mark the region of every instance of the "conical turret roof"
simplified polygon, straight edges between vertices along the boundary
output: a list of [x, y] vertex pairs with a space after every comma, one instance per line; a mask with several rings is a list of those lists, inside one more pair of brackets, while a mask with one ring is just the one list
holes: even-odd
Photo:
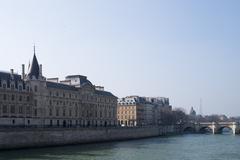
[[28, 75], [28, 78], [33, 79], [34, 76], [37, 80], [39, 77], [40, 70], [39, 66], [38, 61], [36, 57], [35, 52], [33, 58], [31, 65]]

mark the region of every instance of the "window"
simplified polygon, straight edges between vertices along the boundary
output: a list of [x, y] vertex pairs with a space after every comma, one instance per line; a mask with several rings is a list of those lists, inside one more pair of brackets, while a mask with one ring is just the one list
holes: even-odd
[[59, 116], [59, 109], [56, 109], [56, 116]]
[[3, 96], [3, 100], [7, 100], [7, 95], [5, 93]]
[[14, 84], [11, 84], [10, 86], [11, 90], [14, 90]]
[[71, 118], [72, 114], [72, 110], [69, 110], [69, 115]]
[[95, 111], [95, 117], [97, 117], [97, 111]]
[[50, 107], [49, 112], [49, 116], [52, 116], [52, 109]]
[[30, 99], [30, 98], [31, 97], [27, 96], [27, 100], [29, 103]]
[[12, 105], [10, 109], [10, 111], [13, 115], [15, 112], [15, 106]]
[[5, 105], [3, 105], [3, 113], [7, 113], [7, 106]]
[[26, 113], [29, 114], [31, 113], [31, 109], [30, 106], [27, 106], [26, 109]]
[[34, 115], [37, 116], [37, 109], [34, 109]]
[[78, 115], [77, 108], [75, 108], [75, 117], [79, 116]]
[[19, 91], [22, 91], [22, 85], [19, 85], [18, 89], [19, 87]]
[[6, 83], [3, 83], [3, 89], [6, 89], [7, 87]]
[[13, 101], [15, 100], [15, 96], [13, 94], [11, 97], [12, 102]]
[[22, 101], [22, 96], [20, 94], [19, 99], [19, 101]]
[[38, 90], [37, 86], [35, 84], [34, 89], [34, 91], [37, 92]]
[[65, 116], [66, 112], [65, 108], [64, 110], [63, 108], [63, 116]]
[[22, 114], [23, 112], [23, 107], [21, 105], [19, 108], [19, 113]]
[[34, 106], [37, 106], [37, 100], [35, 98], [34, 102]]

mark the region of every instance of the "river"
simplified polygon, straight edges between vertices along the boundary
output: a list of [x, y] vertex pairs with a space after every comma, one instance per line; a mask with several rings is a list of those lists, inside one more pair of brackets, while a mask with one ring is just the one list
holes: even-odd
[[127, 141], [104, 143], [81, 145], [68, 146], [60, 147], [54, 147], [34, 149], [27, 149], [7, 151], [0, 151], [0, 159], [5, 160], [240, 160], [240, 136], [238, 135], [235, 136], [230, 134], [219, 135], [203, 134], [188, 134], [186, 135], [165, 137], [161, 137]]

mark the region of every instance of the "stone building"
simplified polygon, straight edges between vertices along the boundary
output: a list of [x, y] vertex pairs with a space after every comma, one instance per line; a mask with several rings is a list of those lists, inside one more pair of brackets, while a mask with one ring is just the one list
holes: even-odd
[[46, 79], [42, 74], [42, 65], [39, 65], [34, 52], [34, 54], [32, 62], [27, 74], [25, 74], [25, 68], [22, 64], [22, 75], [15, 74], [12, 69], [10, 73], [4, 72], [0, 72], [0, 126], [32, 126], [41, 127], [45, 126], [50, 127], [60, 127], [95, 126], [113, 126], [117, 124], [117, 98], [111, 92], [104, 91], [103, 87], [99, 90], [88, 80], [86, 76], [74, 75], [67, 76], [65, 80], [59, 82], [57, 78]]
[[166, 111], [171, 111], [172, 109], [170, 105], [169, 106], [169, 102], [168, 98], [156, 97], [144, 97], [134, 96], [131, 96], [127, 97], [118, 99], [118, 107], [117, 111], [118, 119], [118, 123], [122, 126], [140, 126], [153, 125], [157, 125], [161, 124], [161, 114]]

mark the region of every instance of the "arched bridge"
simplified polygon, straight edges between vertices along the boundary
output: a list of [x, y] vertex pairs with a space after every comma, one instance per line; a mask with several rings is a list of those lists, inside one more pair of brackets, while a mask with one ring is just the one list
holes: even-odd
[[237, 122], [200, 122], [198, 123], [192, 123], [184, 124], [182, 128], [184, 132], [185, 131], [189, 131], [199, 133], [206, 131], [204, 130], [208, 130], [210, 131], [214, 134], [222, 133], [223, 129], [226, 128], [231, 129], [233, 134], [240, 134], [240, 124]]

